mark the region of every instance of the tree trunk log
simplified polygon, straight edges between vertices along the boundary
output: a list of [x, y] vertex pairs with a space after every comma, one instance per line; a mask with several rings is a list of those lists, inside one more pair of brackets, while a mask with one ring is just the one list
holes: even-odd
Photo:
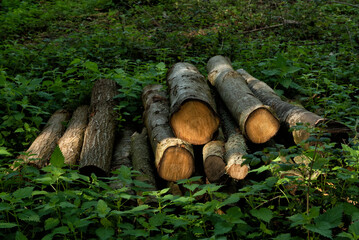
[[116, 118], [113, 109], [115, 106], [114, 98], [117, 93], [116, 83], [111, 80], [105, 79], [101, 79], [96, 81], [93, 87], [91, 99], [90, 116], [89, 123], [85, 132], [83, 146], [80, 157], [80, 173], [88, 175], [94, 173], [99, 176], [106, 176], [110, 169], [115, 137]]
[[226, 163], [226, 171], [229, 176], [234, 179], [238, 180], [242, 180], [248, 175], [249, 167], [248, 165], [242, 165], [245, 159], [242, 157], [247, 154], [247, 148], [244, 137], [240, 133], [236, 123], [230, 114], [224, 103], [219, 99], [218, 102], [218, 111], [220, 115], [222, 124], [223, 131], [226, 139], [225, 148], [225, 152], [224, 159]]
[[237, 121], [240, 127], [241, 133], [248, 139], [254, 143], [262, 143], [266, 142], [276, 134], [280, 126], [279, 122], [269, 109], [265, 106], [255, 97], [248, 87], [244, 79], [235, 71], [233, 69], [229, 60], [221, 56], [215, 56], [210, 59], [207, 64], [208, 78], [212, 85], [216, 87], [221, 97], [227, 106], [233, 116]]
[[215, 102], [212, 96], [209, 88], [203, 75], [190, 63], [176, 63], [168, 72], [167, 77], [170, 93], [170, 124], [176, 137], [177, 137], [195, 145], [202, 145], [212, 140], [214, 135], [218, 129], [219, 125], [219, 118], [216, 112]]
[[[340, 123], [333, 121], [329, 121], [305, 109], [291, 104], [283, 101], [281, 99], [267, 84], [255, 78], [248, 73], [244, 69], [240, 69], [236, 71], [243, 77], [254, 94], [265, 104], [271, 107], [275, 111], [279, 118], [281, 122], [285, 122], [288, 127], [295, 127], [298, 123], [309, 124], [309, 127], [319, 127], [324, 126], [325, 131], [332, 134], [332, 140], [338, 142], [342, 142], [348, 139], [348, 134], [350, 133], [350, 129], [344, 125]], [[294, 141], [297, 144], [309, 138], [309, 132], [304, 129], [293, 131], [293, 135]]]
[[58, 141], [61, 137], [65, 129], [63, 122], [67, 121], [71, 114], [67, 111], [62, 109], [63, 110], [57, 110], [50, 118], [42, 131], [39, 135], [34, 141], [26, 152], [26, 155], [21, 155], [17, 158], [24, 160], [26, 164], [27, 163], [35, 166], [39, 168], [46, 166], [56, 146]]
[[161, 85], [149, 85], [144, 88], [142, 96], [143, 105], [145, 110], [144, 113], [144, 122], [147, 128], [149, 137], [153, 151], [155, 154], [155, 166], [160, 177], [168, 181], [176, 181], [180, 179], [188, 178], [193, 174], [195, 166], [194, 164], [193, 149], [190, 144], [180, 139], [174, 137], [174, 135], [168, 122], [169, 120], [169, 106], [166, 94], [163, 90]]
[[209, 182], [212, 183], [216, 183], [221, 182], [226, 172], [226, 165], [224, 161], [225, 147], [224, 142], [219, 140], [214, 140], [206, 144], [203, 148], [203, 159], [204, 171]]
[[125, 127], [118, 137], [115, 141], [112, 160], [111, 165], [111, 171], [114, 171], [121, 168], [123, 165], [130, 168], [133, 167], [131, 159], [131, 137], [134, 133], [136, 131], [130, 128], [126, 127]]
[[79, 159], [83, 142], [84, 134], [88, 121], [88, 112], [89, 106], [85, 105], [77, 108], [73, 114], [68, 126], [64, 134], [58, 142], [59, 147], [64, 157], [66, 164], [70, 165], [74, 165], [78, 164]]
[[136, 132], [132, 135], [131, 140], [131, 154], [132, 162], [134, 170], [139, 171], [140, 175], [137, 178], [137, 180], [141, 181], [153, 186], [150, 190], [157, 190], [156, 182], [151, 160], [148, 142], [147, 129], [143, 128], [142, 132], [140, 134]]

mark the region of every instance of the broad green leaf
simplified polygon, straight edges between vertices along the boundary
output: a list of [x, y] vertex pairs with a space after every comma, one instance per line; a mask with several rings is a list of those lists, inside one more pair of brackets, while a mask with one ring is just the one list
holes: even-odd
[[305, 228], [310, 231], [318, 233], [321, 235], [330, 239], [332, 239], [332, 232], [328, 226], [324, 224], [316, 225], [310, 224], [312, 225], [306, 225]]
[[88, 61], [84, 63], [84, 67], [94, 72], [99, 72], [97, 63], [89, 61]]
[[167, 216], [163, 213], [157, 213], [156, 215], [152, 216], [149, 220], [150, 225], [155, 227], [160, 226], [162, 225], [166, 217]]
[[110, 238], [114, 235], [115, 232], [113, 228], [98, 228], [96, 231], [96, 235], [102, 240], [106, 240]]
[[343, 209], [343, 205], [338, 205], [322, 214], [316, 218], [314, 220], [317, 226], [318, 225], [322, 225], [322, 222], [330, 228], [332, 228], [336, 227], [340, 225], [342, 221]]
[[100, 218], [102, 218], [106, 216], [110, 211], [111, 210], [106, 203], [106, 202], [101, 199], [100, 199], [97, 204], [96, 209], [96, 211]]
[[55, 218], [49, 218], [45, 220], [45, 230], [47, 230], [51, 229], [55, 227], [60, 223], [59, 219]]
[[69, 64], [72, 65], [77, 64], [81, 62], [81, 59], [76, 58]]
[[291, 239], [291, 234], [289, 233], [285, 233], [287, 234], [281, 234], [279, 235], [275, 238], [272, 240], [286, 240]]
[[60, 234], [65, 235], [69, 233], [70, 232], [68, 227], [66, 226], [63, 226], [59, 227], [53, 230], [52, 234]]
[[11, 156], [12, 154], [7, 151], [5, 147], [0, 147], [0, 155], [2, 155]]
[[52, 165], [56, 167], [61, 168], [65, 165], [64, 161], [65, 161], [64, 157], [58, 145], [57, 145], [54, 151], [51, 156], [50, 162], [51, 164]]
[[16, 223], [0, 223], [0, 229], [4, 229], [11, 228], [18, 226]]
[[273, 218], [273, 214], [271, 210], [267, 208], [261, 208], [259, 209], [252, 209], [250, 212], [253, 216], [268, 223], [269, 223], [272, 218]]
[[214, 234], [216, 235], [220, 235], [225, 234], [231, 231], [233, 226], [233, 224], [229, 222], [223, 221], [218, 221], [214, 226]]
[[349, 232], [356, 236], [359, 236], [359, 221], [357, 221], [353, 223], [349, 226]]
[[22, 212], [18, 214], [18, 218], [24, 221], [29, 222], [40, 222], [40, 216], [35, 212], [31, 210], [27, 209]]
[[263, 70], [261, 71], [264, 75], [269, 76], [280, 75], [280, 71], [277, 69], [274, 69], [270, 70]]
[[0, 212], [2, 212], [7, 211], [12, 209], [12, 205], [11, 205], [8, 203], [4, 202], [0, 202]]
[[15, 236], [15, 240], [27, 240], [28, 239], [21, 231], [17, 231]]
[[31, 197], [33, 192], [34, 187], [27, 187], [23, 188], [16, 190], [13, 194], [14, 197], [18, 199], [21, 199]]
[[285, 79], [281, 79], [280, 82], [281, 85], [286, 88], [289, 88], [290, 84], [291, 86], [292, 80], [288, 78], [283, 78]]
[[242, 223], [245, 224], [247, 223], [241, 219], [243, 217], [243, 213], [242, 213], [240, 208], [238, 207], [232, 207], [227, 210], [225, 215], [223, 216], [226, 218], [227, 222], [230, 222], [236, 224]]

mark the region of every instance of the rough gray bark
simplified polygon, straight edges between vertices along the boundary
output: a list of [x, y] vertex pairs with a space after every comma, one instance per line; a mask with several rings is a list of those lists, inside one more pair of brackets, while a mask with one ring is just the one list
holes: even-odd
[[88, 112], [89, 106], [85, 105], [77, 108], [73, 114], [71, 119], [65, 132], [63, 136], [59, 139], [58, 144], [61, 151], [64, 157], [66, 164], [70, 165], [74, 165], [78, 164], [84, 137], [84, 133], [87, 126], [88, 120]]
[[269, 109], [260, 102], [253, 94], [240, 74], [233, 70], [230, 61], [222, 56], [215, 56], [210, 59], [207, 64], [208, 78], [212, 85], [215, 86], [219, 94], [233, 116], [236, 120], [240, 127], [241, 133], [248, 139], [254, 143], [262, 143], [266, 142], [276, 134], [280, 127], [279, 122]]
[[148, 183], [149, 185], [154, 186], [150, 190], [157, 190], [155, 176], [154, 174], [153, 162], [152, 160], [151, 162], [150, 149], [148, 144], [147, 129], [143, 128], [142, 132], [140, 133], [135, 132], [131, 138], [131, 157], [134, 170], [139, 171], [140, 174], [137, 178], [137, 180]]
[[[342, 124], [334, 121], [330, 121], [319, 116], [300, 107], [291, 104], [281, 100], [281, 98], [275, 93], [273, 89], [269, 87], [266, 83], [259, 80], [250, 75], [249, 73], [242, 69], [236, 70], [243, 77], [254, 94], [265, 104], [271, 107], [275, 111], [279, 118], [281, 122], [286, 123], [290, 127], [295, 127], [298, 123], [309, 124], [309, 127], [319, 127], [324, 126], [324, 130], [329, 133], [332, 133], [333, 139], [340, 142], [348, 138], [349, 128]], [[293, 131], [294, 142], [298, 144], [308, 138], [310, 134], [305, 129]]]
[[[56, 111], [50, 118], [42, 131], [34, 141], [31, 145], [26, 152], [26, 155], [21, 155], [17, 158], [25, 160], [24, 162], [35, 166], [39, 168], [46, 166], [56, 146], [58, 141], [62, 135], [65, 129], [64, 122], [68, 120], [71, 114], [67, 111], [62, 109]], [[19, 160], [14, 163], [19, 164]]]
[[196, 67], [189, 63], [180, 62], [173, 65], [171, 69], [169, 69], [167, 76], [167, 82], [169, 86], [170, 96], [170, 124], [176, 137], [180, 138], [192, 144], [199, 145], [205, 144], [211, 140], [218, 129], [219, 125], [219, 118], [216, 112], [216, 106], [209, 87], [203, 75], [198, 71]]
[[180, 179], [188, 178], [193, 174], [195, 167], [192, 146], [187, 142], [175, 137], [169, 125], [169, 106], [165, 91], [163, 90], [163, 86], [159, 85], [149, 85], [144, 88], [142, 96], [142, 100], [145, 111], [144, 112], [144, 122], [148, 130], [148, 134], [155, 157], [155, 166], [160, 177], [168, 181], [176, 181]]
[[106, 79], [100, 79], [95, 82], [92, 92], [89, 122], [85, 132], [83, 146], [80, 157], [80, 172], [87, 175], [94, 173], [100, 176], [106, 176], [110, 169], [115, 137], [116, 117], [114, 111], [115, 103], [113, 98], [116, 96], [117, 92], [116, 82]]

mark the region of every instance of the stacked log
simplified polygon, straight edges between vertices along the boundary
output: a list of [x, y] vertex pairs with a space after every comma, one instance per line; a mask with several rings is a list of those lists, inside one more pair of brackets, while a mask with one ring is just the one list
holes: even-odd
[[[27, 150], [26, 153], [19, 156], [18, 159], [23, 159], [25, 163], [35, 166], [39, 168], [43, 167], [47, 165], [54, 150], [65, 129], [64, 122], [68, 120], [71, 114], [67, 111], [62, 109], [56, 111], [50, 118], [42, 131]], [[14, 163], [18, 164], [19, 160]]]
[[195, 168], [192, 145], [181, 139], [175, 137], [169, 124], [169, 105], [166, 93], [161, 85], [148, 85], [143, 89], [142, 98], [144, 109], [144, 123], [145, 123], [152, 148], [155, 155], [155, 166], [160, 177], [168, 181], [176, 181], [180, 179], [189, 178], [194, 172]]
[[110, 169], [113, 149], [115, 137], [116, 117], [113, 110], [115, 106], [114, 98], [117, 93], [117, 87], [114, 81], [107, 79], [100, 79], [95, 82], [92, 92], [90, 109], [89, 122], [85, 132], [83, 146], [80, 157], [80, 171], [82, 174], [89, 175], [93, 173], [99, 176], [106, 176]]
[[213, 86], [215, 86], [220, 96], [239, 125], [241, 133], [248, 139], [254, 143], [264, 143], [271, 139], [277, 132], [280, 126], [279, 122], [268, 107], [264, 106], [261, 101], [256, 98], [248, 87], [242, 76], [232, 68], [230, 61], [222, 56], [215, 56], [210, 59], [207, 65], [208, 75], [208, 79]]
[[219, 127], [219, 118], [216, 112], [216, 108], [215, 103], [205, 79], [203, 75], [200, 74], [196, 67], [189, 63], [180, 62], [172, 66], [167, 75], [167, 82], [169, 86], [170, 103], [170, 124], [176, 137], [177, 137], [195, 145], [202, 145], [212, 140]]
[[[348, 134], [350, 131], [350, 129], [344, 125], [338, 122], [329, 120], [315, 114], [305, 109], [291, 104], [283, 101], [281, 99], [266, 83], [255, 78], [243, 69], [240, 69], [236, 71], [244, 78], [250, 89], [255, 95], [259, 99], [265, 104], [271, 107], [275, 111], [279, 118], [281, 122], [285, 123], [289, 128], [296, 126], [298, 123], [307, 124], [312, 128], [316, 127], [323, 128], [324, 131], [331, 133], [334, 141], [343, 142], [343, 140], [348, 139]], [[294, 142], [297, 144], [309, 138], [310, 133], [304, 129], [294, 130], [293, 133]]]
[[81, 151], [83, 143], [85, 129], [86, 129], [88, 121], [88, 112], [89, 106], [85, 105], [77, 108], [74, 112], [66, 130], [64, 134], [58, 142], [59, 147], [63, 155], [65, 160], [65, 164], [74, 165], [78, 164]]

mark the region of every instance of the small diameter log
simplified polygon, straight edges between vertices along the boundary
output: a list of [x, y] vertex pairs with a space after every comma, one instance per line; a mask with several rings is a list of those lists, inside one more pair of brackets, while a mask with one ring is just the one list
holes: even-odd
[[[136, 131], [128, 127], [125, 127], [116, 138], [114, 146], [112, 159], [111, 166], [111, 172], [118, 171], [120, 170], [122, 166], [125, 166], [129, 168], [132, 168], [131, 154], [131, 138], [132, 134]], [[113, 189], [120, 189], [124, 187], [128, 187], [127, 193], [131, 195], [135, 195], [135, 192], [131, 189], [132, 187], [123, 181], [119, 179], [116, 179], [110, 183], [110, 187]], [[111, 174], [112, 176], [116, 176], [118, 174]]]
[[116, 118], [113, 109], [115, 107], [115, 103], [113, 99], [117, 93], [116, 83], [114, 81], [106, 79], [98, 79], [95, 83], [93, 87], [91, 99], [90, 114], [89, 123], [85, 132], [83, 146], [80, 157], [80, 173], [88, 175], [94, 173], [99, 176], [106, 176], [110, 169], [110, 168], [115, 137]]
[[[342, 142], [348, 139], [348, 134], [351, 132], [349, 128], [342, 124], [338, 122], [333, 121], [329, 121], [305, 109], [291, 104], [283, 101], [281, 99], [267, 84], [255, 78], [243, 69], [240, 69], [236, 71], [243, 77], [254, 94], [265, 104], [271, 107], [275, 111], [279, 118], [281, 122], [285, 123], [289, 127], [295, 127], [298, 123], [309, 124], [309, 127], [319, 127], [324, 126], [324, 131], [332, 134], [332, 140], [338, 142]], [[297, 144], [309, 138], [309, 133], [304, 129], [302, 130], [297, 130], [293, 131], [293, 135], [294, 141]]]
[[50, 118], [42, 131], [39, 135], [34, 141], [26, 152], [26, 155], [21, 155], [17, 158], [25, 160], [25, 162], [35, 166], [39, 168], [46, 166], [56, 146], [58, 141], [61, 137], [65, 129], [64, 122], [68, 120], [71, 114], [67, 111], [62, 109], [63, 110], [57, 110]]
[[84, 133], [87, 126], [88, 120], [88, 112], [89, 106], [85, 105], [77, 108], [73, 114], [71, 119], [65, 132], [58, 142], [59, 147], [64, 157], [66, 164], [71, 165], [75, 165], [78, 163], [83, 143]]
[[212, 96], [209, 88], [204, 77], [192, 64], [179, 62], [172, 66], [167, 75], [167, 82], [169, 86], [170, 96], [170, 124], [176, 137], [177, 137], [195, 145], [202, 145], [212, 140], [214, 135], [218, 129], [219, 125], [219, 118], [216, 112], [215, 102]]
[[269, 109], [260, 102], [253, 94], [248, 87], [244, 79], [240, 75], [240, 74], [233, 70], [230, 61], [222, 56], [215, 56], [210, 59], [207, 64], [208, 78], [212, 85], [215, 86], [219, 94], [238, 123], [242, 134], [248, 139], [254, 143], [262, 143], [266, 142], [276, 134], [280, 126], [279, 122]]
[[225, 136], [227, 140], [225, 144], [225, 152], [224, 159], [226, 163], [226, 171], [228, 175], [232, 178], [237, 180], [241, 180], [245, 178], [248, 174], [249, 170], [249, 165], [242, 165], [245, 159], [242, 157], [247, 154], [247, 148], [244, 137], [240, 133], [236, 123], [235, 122], [223, 102], [219, 98], [218, 105], [218, 110], [221, 117], [223, 131]]
[[195, 169], [193, 150], [192, 146], [187, 142], [175, 137], [168, 122], [169, 120], [169, 107], [166, 93], [161, 85], [149, 85], [144, 88], [142, 96], [143, 105], [145, 110], [144, 113], [144, 122], [147, 128], [150, 141], [153, 151], [155, 154], [155, 166], [160, 177], [168, 181], [175, 181], [182, 179], [189, 178], [193, 173]]
[[137, 180], [144, 182], [152, 186], [151, 190], [156, 190], [156, 182], [151, 160], [147, 134], [147, 129], [143, 128], [142, 132], [140, 133], [135, 132], [131, 138], [131, 154], [132, 162], [134, 170], [139, 171], [140, 175], [138, 176]]
[[203, 148], [203, 160], [204, 170], [207, 178], [210, 183], [216, 183], [221, 181], [226, 172], [226, 165], [224, 161], [225, 147], [224, 142], [219, 140], [214, 140], [206, 144]]

